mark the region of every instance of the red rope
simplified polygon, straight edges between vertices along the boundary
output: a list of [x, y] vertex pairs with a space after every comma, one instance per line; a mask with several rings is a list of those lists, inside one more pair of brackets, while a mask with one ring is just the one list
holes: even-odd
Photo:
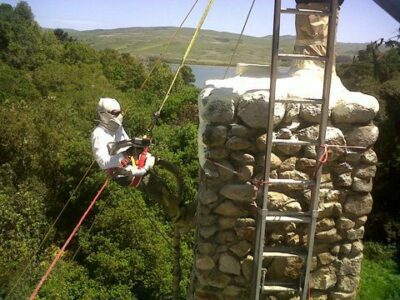
[[324, 144], [320, 146], [325, 149], [323, 151], [323, 152], [319, 160], [319, 161], [321, 164], [325, 164], [328, 160], [328, 145]]
[[44, 283], [47, 279], [51, 272], [69, 244], [79, 229], [84, 220], [87, 216], [89, 212], [93, 207], [101, 194], [108, 184], [109, 183], [109, 179], [107, 179], [90, 204], [73, 230], [68, 238], [65, 242], [61, 249], [59, 250], [57, 254], [48, 268], [46, 272], [36, 286], [29, 299], [30, 300], [34, 300], [41, 288]]
[[254, 185], [259, 188], [264, 185], [270, 184], [270, 182], [266, 180], [251, 179], [253, 180], [249, 181]]

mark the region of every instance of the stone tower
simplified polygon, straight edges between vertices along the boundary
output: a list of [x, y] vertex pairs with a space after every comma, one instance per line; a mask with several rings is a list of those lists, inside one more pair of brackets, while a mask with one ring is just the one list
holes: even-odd
[[[268, 67], [256, 65], [238, 65], [237, 76], [223, 80], [208, 80], [199, 98], [200, 125], [199, 130], [199, 154], [201, 170], [198, 198], [196, 247], [194, 265], [193, 299], [248, 299], [252, 269], [255, 234], [255, 221], [257, 204], [261, 199], [262, 187], [254, 183], [263, 176], [269, 92]], [[372, 122], [379, 109], [377, 100], [371, 96], [347, 90], [335, 74], [332, 83], [329, 124], [327, 131], [327, 144], [341, 146], [329, 148], [329, 158], [323, 169], [318, 220], [313, 259], [311, 282], [311, 294], [314, 299], [354, 299], [359, 280], [363, 248], [364, 225], [372, 207], [372, 180], [376, 171], [377, 158], [372, 148], [378, 136], [378, 129]], [[316, 140], [318, 133], [317, 125], [321, 111], [320, 105], [276, 103], [274, 119], [276, 139]], [[316, 164], [316, 150], [314, 146], [284, 146], [273, 148], [271, 178], [312, 179]], [[281, 71], [277, 84], [277, 97], [284, 98], [302, 97], [321, 98], [323, 75], [323, 68], [310, 65], [306, 68]], [[310, 191], [298, 186], [270, 187], [270, 204], [272, 209], [286, 211], [306, 210], [310, 200]], [[267, 226], [266, 242], [271, 246], [304, 245], [306, 231], [304, 226], [293, 224]], [[267, 261], [268, 276], [289, 280], [296, 280], [303, 261], [288, 258]], [[277, 294], [274, 299], [292, 299], [293, 295]], [[362, 146], [361, 150], [345, 146]]]

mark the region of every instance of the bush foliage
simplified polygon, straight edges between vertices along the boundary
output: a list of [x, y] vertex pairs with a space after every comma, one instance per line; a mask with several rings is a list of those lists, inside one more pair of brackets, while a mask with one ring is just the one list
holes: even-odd
[[[125, 128], [131, 136], [144, 134], [153, 114], [158, 108], [174, 75], [167, 64], [156, 64], [110, 50], [98, 51], [69, 37], [60, 29], [53, 31], [40, 29], [28, 4], [23, 0], [15, 6], [0, 4], [0, 245], [0, 298], [17, 299], [27, 298], [48, 265], [105, 179], [105, 174], [96, 168], [90, 170], [87, 178], [76, 194], [72, 193], [92, 161], [90, 134], [96, 123], [95, 107], [100, 96], [118, 98], [126, 112]], [[40, 299], [170, 299], [172, 294], [172, 268], [171, 225], [157, 205], [150, 203], [137, 191], [123, 189], [112, 183], [104, 193], [80, 232], [39, 294]], [[371, 45], [352, 63], [339, 66], [339, 72], [347, 87], [375, 95], [379, 98], [382, 108], [378, 120], [381, 134], [376, 148], [381, 161], [374, 190], [375, 204], [367, 232], [370, 238], [398, 245], [400, 238], [400, 218], [398, 180], [400, 176], [400, 46], [392, 41], [386, 44], [392, 47], [385, 52], [376, 44]], [[176, 164], [184, 175], [185, 201], [193, 201], [197, 188], [197, 89], [192, 86], [193, 75], [186, 66], [162, 112], [160, 124], [154, 129], [155, 154]], [[181, 285], [181, 298], [185, 299], [185, 292], [189, 284], [192, 238], [187, 236], [182, 244], [184, 280]], [[37, 252], [38, 245], [68, 199], [72, 200], [55, 227], [51, 227], [48, 239]], [[394, 299], [397, 295], [386, 294]]]
[[[89, 173], [82, 186], [75, 195], [40, 250], [36, 251], [43, 237], [73, 192], [92, 161], [90, 135], [97, 122], [96, 105], [99, 97], [113, 97], [119, 99], [126, 113], [125, 128], [131, 136], [144, 134], [153, 113], [157, 110], [174, 75], [166, 63], [154, 64], [111, 50], [98, 51], [71, 38], [61, 28], [54, 31], [40, 29], [28, 4], [22, 0], [14, 7], [7, 4], [0, 4], [0, 168], [0, 298], [17, 299], [27, 298], [48, 265], [107, 176], [95, 167]], [[170, 299], [172, 294], [173, 271], [172, 227], [158, 206], [145, 200], [141, 193], [124, 189], [112, 183], [103, 194], [99, 202], [59, 264], [43, 287], [39, 295], [40, 299]], [[155, 148], [151, 151], [173, 162], [181, 168], [187, 192], [185, 201], [191, 201], [195, 196], [197, 171], [196, 144], [196, 101], [198, 90], [191, 85], [193, 76], [186, 67], [184, 77], [179, 77], [161, 117], [161, 124], [154, 132]], [[189, 279], [192, 241], [189, 234], [182, 245], [184, 276]], [[181, 285], [182, 300], [189, 282], [186, 278]], [[149, 71], [154, 68], [153, 74], [149, 78]], [[141, 88], [147, 77], [147, 84]]]
[[391, 244], [400, 249], [400, 191], [397, 186], [400, 176], [400, 44], [398, 40], [380, 41], [369, 44], [366, 49], [361, 51], [351, 64], [338, 65], [338, 74], [349, 89], [371, 94], [377, 97], [380, 104], [380, 113], [375, 121], [380, 129], [379, 138], [375, 146], [379, 162], [373, 193], [374, 201], [374, 207], [367, 224], [367, 238]]

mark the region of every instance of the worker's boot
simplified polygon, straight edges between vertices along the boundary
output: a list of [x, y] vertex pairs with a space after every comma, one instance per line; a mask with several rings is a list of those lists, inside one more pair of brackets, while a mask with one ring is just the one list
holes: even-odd
[[[296, 25], [296, 40], [294, 48], [294, 53], [299, 54], [318, 56], [326, 56], [327, 50], [328, 25], [329, 19], [327, 16], [313, 15], [303, 15], [297, 14], [295, 23]], [[302, 9], [324, 10], [328, 11], [330, 8], [330, 3], [303, 3], [301, 4], [297, 4], [297, 8]], [[302, 60], [296, 62], [296, 68], [302, 69], [307, 68], [323, 67], [323, 63], [311, 61], [312, 60]]]
[[181, 233], [185, 233], [189, 231], [191, 229], [195, 227], [195, 217], [197, 206], [197, 201], [193, 201], [191, 202], [183, 205], [179, 207], [179, 215], [175, 218], [173, 220], [174, 224], [179, 231]]
[[196, 201], [191, 202], [187, 204], [182, 204], [180, 197], [171, 192], [171, 191], [162, 179], [162, 178], [153, 173], [152, 175], [144, 177], [143, 183], [141, 187], [151, 201], [156, 202], [160, 205], [165, 213], [172, 221], [177, 228], [181, 233], [185, 233], [194, 227], [195, 214], [197, 203], [196, 205]]

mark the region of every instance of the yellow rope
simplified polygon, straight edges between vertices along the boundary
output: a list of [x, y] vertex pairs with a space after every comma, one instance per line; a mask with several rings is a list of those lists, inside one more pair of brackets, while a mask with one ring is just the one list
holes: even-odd
[[175, 75], [164, 98], [158, 111], [157, 112], [158, 116], [160, 114], [163, 107], [165, 103], [169, 97], [172, 89], [174, 85], [179, 73], [185, 62], [195, 42], [199, 32], [209, 12], [214, 1], [215, 0], [209, 0], [208, 4], [200, 20], [191, 40], [188, 46], [181, 62], [175, 73]]

